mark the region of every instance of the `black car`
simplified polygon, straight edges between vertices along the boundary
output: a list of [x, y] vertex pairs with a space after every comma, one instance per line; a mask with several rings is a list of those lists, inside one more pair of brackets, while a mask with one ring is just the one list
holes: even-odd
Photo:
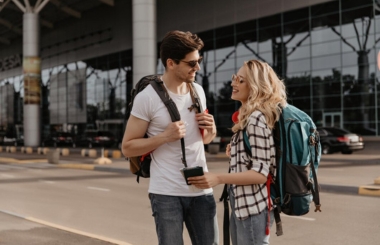
[[24, 145], [24, 140], [22, 134], [21, 136], [17, 138], [15, 137], [11, 137], [9, 138], [5, 136], [3, 139], [3, 144], [6, 145], [16, 146], [20, 146]]
[[90, 148], [92, 148], [96, 146], [103, 147], [112, 147], [117, 145], [117, 140], [115, 136], [109, 131], [89, 130], [90, 131], [85, 131], [85, 132], [78, 136], [76, 142], [77, 146], [84, 146]]
[[348, 131], [344, 129], [333, 127], [322, 127], [318, 129], [320, 137], [322, 148], [322, 154], [330, 154], [336, 152], [340, 152], [344, 154], [351, 154], [353, 151], [362, 150], [364, 149], [364, 145], [363, 138], [359, 135]]
[[217, 127], [217, 135], [221, 137], [220, 142], [220, 147], [222, 151], [225, 151], [226, 147], [230, 142], [232, 135], [234, 134], [230, 128], [223, 127], [219, 127], [218, 129]]
[[48, 146], [58, 147], [59, 146], [69, 146], [73, 147], [77, 146], [75, 144], [74, 136], [70, 133], [66, 132], [53, 132], [47, 136], [42, 142], [41, 144], [43, 147]]

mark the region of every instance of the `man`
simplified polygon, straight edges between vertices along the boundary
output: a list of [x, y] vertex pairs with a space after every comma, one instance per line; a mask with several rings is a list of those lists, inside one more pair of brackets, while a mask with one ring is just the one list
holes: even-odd
[[[210, 143], [216, 134], [216, 128], [213, 116], [205, 112], [196, 113], [195, 110], [189, 110], [193, 103], [190, 93], [190, 84], [194, 82], [196, 73], [200, 68], [201, 59], [199, 52], [204, 46], [203, 41], [195, 34], [189, 32], [171, 31], [164, 37], [160, 49], [161, 60], [166, 70], [161, 78], [171, 98], [175, 103], [181, 115], [181, 121], [172, 122], [168, 110], [150, 84], [134, 98], [134, 104], [126, 128], [122, 145], [123, 154], [127, 157], [141, 155], [151, 151], [152, 159], [150, 173], [149, 193], [158, 239], [160, 245], [183, 245], [183, 224], [185, 223], [193, 245], [211, 245], [218, 244], [218, 231], [216, 215], [216, 204], [211, 188], [201, 190], [187, 184], [180, 171], [184, 166], [181, 161], [182, 155], [180, 138], [184, 138], [185, 144], [186, 159], [189, 167], [202, 166], [204, 171], [208, 172], [204, 151], [204, 144]], [[201, 86], [195, 83], [194, 87], [198, 92], [203, 108], [207, 108], [205, 94]], [[146, 131], [149, 137], [143, 138]]]

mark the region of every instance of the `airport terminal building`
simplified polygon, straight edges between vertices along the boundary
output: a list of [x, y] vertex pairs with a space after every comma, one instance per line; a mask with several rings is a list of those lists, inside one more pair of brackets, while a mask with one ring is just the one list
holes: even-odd
[[213, 114], [220, 134], [232, 126], [231, 115], [241, 105], [231, 99], [231, 77], [248, 59], [259, 59], [271, 65], [287, 86], [289, 103], [295, 105], [309, 114], [319, 126], [334, 126], [367, 136], [380, 136], [379, 116], [380, 112], [378, 54], [380, 50], [380, 0], [195, 0], [191, 1], [171, 0], [1, 0], [0, 5], [0, 131], [6, 134], [23, 134], [25, 146], [38, 146], [51, 131], [63, 131], [78, 134], [91, 129], [111, 131], [121, 140], [128, 117], [128, 104], [132, 87], [142, 76], [164, 72], [159, 57], [160, 41], [169, 30], [190, 31], [199, 35], [206, 44], [201, 54], [204, 58], [197, 76], [197, 82], [202, 85], [208, 98], [208, 109]]

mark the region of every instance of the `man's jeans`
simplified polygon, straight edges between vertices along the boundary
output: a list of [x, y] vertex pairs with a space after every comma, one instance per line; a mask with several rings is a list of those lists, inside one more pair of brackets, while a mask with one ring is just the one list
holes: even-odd
[[[262, 210], [264, 211], [259, 214], [251, 216], [246, 219], [242, 220], [238, 220], [234, 212], [235, 202], [235, 198], [232, 190], [230, 188], [229, 195], [231, 208], [230, 229], [232, 244], [235, 245], [262, 245], [269, 244], [269, 237], [271, 236], [265, 234], [266, 227], [267, 221], [268, 209]], [[274, 215], [273, 211], [270, 211], [270, 226], [272, 226], [274, 219]]]
[[171, 196], [154, 194], [150, 193], [149, 195], [151, 203], [153, 215], [155, 220], [157, 236], [158, 236], [159, 245], [180, 245], [184, 244], [183, 239], [183, 223], [185, 223], [193, 245], [217, 245], [219, 239], [215, 200], [213, 194], [209, 194], [195, 197], [189, 197]]

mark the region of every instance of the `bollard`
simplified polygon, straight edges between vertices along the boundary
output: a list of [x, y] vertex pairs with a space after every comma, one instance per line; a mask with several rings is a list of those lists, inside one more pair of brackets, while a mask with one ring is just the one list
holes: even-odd
[[60, 151], [56, 149], [57, 150], [54, 150], [48, 151], [47, 156], [48, 162], [54, 164], [58, 164], [59, 162], [60, 155]]

